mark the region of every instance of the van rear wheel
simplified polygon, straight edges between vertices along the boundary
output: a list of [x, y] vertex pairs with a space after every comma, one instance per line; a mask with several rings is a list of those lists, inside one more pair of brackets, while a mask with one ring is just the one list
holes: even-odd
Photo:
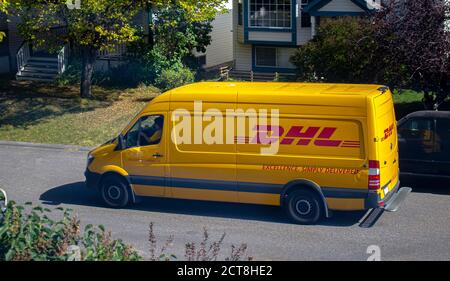
[[129, 193], [129, 188], [128, 184], [121, 178], [117, 176], [112, 175], [108, 175], [102, 180], [100, 188], [100, 194], [103, 201], [108, 207], [117, 208], [122, 208], [128, 205], [131, 197]]
[[322, 216], [321, 199], [314, 193], [308, 190], [296, 190], [290, 193], [289, 192], [286, 202], [285, 209], [290, 219], [296, 223], [301, 224], [314, 224], [318, 222]]

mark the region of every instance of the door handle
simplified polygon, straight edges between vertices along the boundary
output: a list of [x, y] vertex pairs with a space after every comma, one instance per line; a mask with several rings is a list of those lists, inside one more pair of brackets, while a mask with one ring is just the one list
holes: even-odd
[[159, 158], [164, 156], [158, 153], [156, 153], [152, 155], [154, 158]]

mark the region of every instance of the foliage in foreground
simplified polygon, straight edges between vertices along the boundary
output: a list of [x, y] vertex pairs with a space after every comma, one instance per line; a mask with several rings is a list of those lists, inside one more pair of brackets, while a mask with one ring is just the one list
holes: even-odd
[[[23, 206], [10, 202], [5, 212], [0, 214], [0, 261], [70, 261], [74, 260], [89, 261], [135, 261], [144, 259], [133, 248], [119, 239], [113, 239], [110, 232], [106, 231], [102, 225], [97, 226], [87, 225], [82, 233], [80, 229], [80, 221], [72, 213], [70, 209], [57, 208], [62, 214], [62, 219], [56, 221], [50, 218], [51, 210], [38, 206], [31, 206], [31, 203], [27, 203]], [[225, 236], [225, 232], [219, 240], [210, 242], [208, 231], [204, 227], [203, 232], [203, 239], [200, 243], [190, 242], [185, 244], [185, 259], [189, 261], [217, 261]], [[149, 261], [168, 261], [177, 259], [176, 255], [168, 253], [168, 249], [172, 244], [174, 237], [170, 236], [162, 246], [158, 248], [157, 238], [153, 230], [153, 223], [150, 223], [148, 240], [149, 244]], [[231, 245], [231, 253], [223, 259], [230, 261], [238, 261], [243, 259], [252, 260], [246, 255], [247, 247], [246, 243], [239, 246]]]
[[[112, 260], [139, 260], [141, 258], [133, 248], [119, 240], [111, 239], [111, 232], [106, 232], [103, 226], [95, 227], [91, 225], [87, 225], [83, 233], [81, 233], [79, 220], [75, 217], [71, 215], [71, 210], [65, 210], [59, 208], [63, 213], [61, 220], [55, 221], [49, 218], [50, 210], [39, 206], [32, 207], [28, 202], [25, 207], [17, 205], [13, 202], [10, 202], [3, 217], [0, 221], [0, 261], [41, 260], [57, 261], [72, 260], [101, 261]], [[27, 207], [31, 209], [26, 212]]]
[[[224, 232], [219, 239], [215, 241], [211, 241], [207, 228], [203, 227], [203, 238], [200, 243], [190, 242], [185, 244], [185, 260], [190, 261], [217, 261], [222, 248], [224, 239], [226, 235]], [[162, 261], [177, 260], [176, 256], [167, 252], [168, 248], [171, 246], [174, 239], [173, 235], [169, 236], [165, 243], [158, 249], [158, 245], [156, 236], [154, 233], [154, 224], [150, 222], [149, 229], [149, 237], [148, 235], [150, 260], [155, 261]], [[229, 261], [252, 260], [253, 258], [247, 255], [247, 244], [243, 243], [238, 246], [231, 244], [231, 251], [228, 256], [224, 256], [224, 260]]]

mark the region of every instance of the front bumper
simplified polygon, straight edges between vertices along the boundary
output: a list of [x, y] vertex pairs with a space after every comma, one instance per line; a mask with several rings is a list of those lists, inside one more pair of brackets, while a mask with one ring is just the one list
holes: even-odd
[[101, 175], [102, 174], [95, 173], [88, 170], [87, 168], [84, 174], [86, 179], [85, 182], [87, 187], [91, 189], [97, 189], [100, 181]]

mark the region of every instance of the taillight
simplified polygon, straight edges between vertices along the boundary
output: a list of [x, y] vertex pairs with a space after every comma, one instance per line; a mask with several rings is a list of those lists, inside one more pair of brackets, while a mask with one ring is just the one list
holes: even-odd
[[369, 164], [368, 181], [368, 186], [369, 190], [378, 190], [380, 187], [380, 166], [379, 161], [373, 160], [369, 160]]

